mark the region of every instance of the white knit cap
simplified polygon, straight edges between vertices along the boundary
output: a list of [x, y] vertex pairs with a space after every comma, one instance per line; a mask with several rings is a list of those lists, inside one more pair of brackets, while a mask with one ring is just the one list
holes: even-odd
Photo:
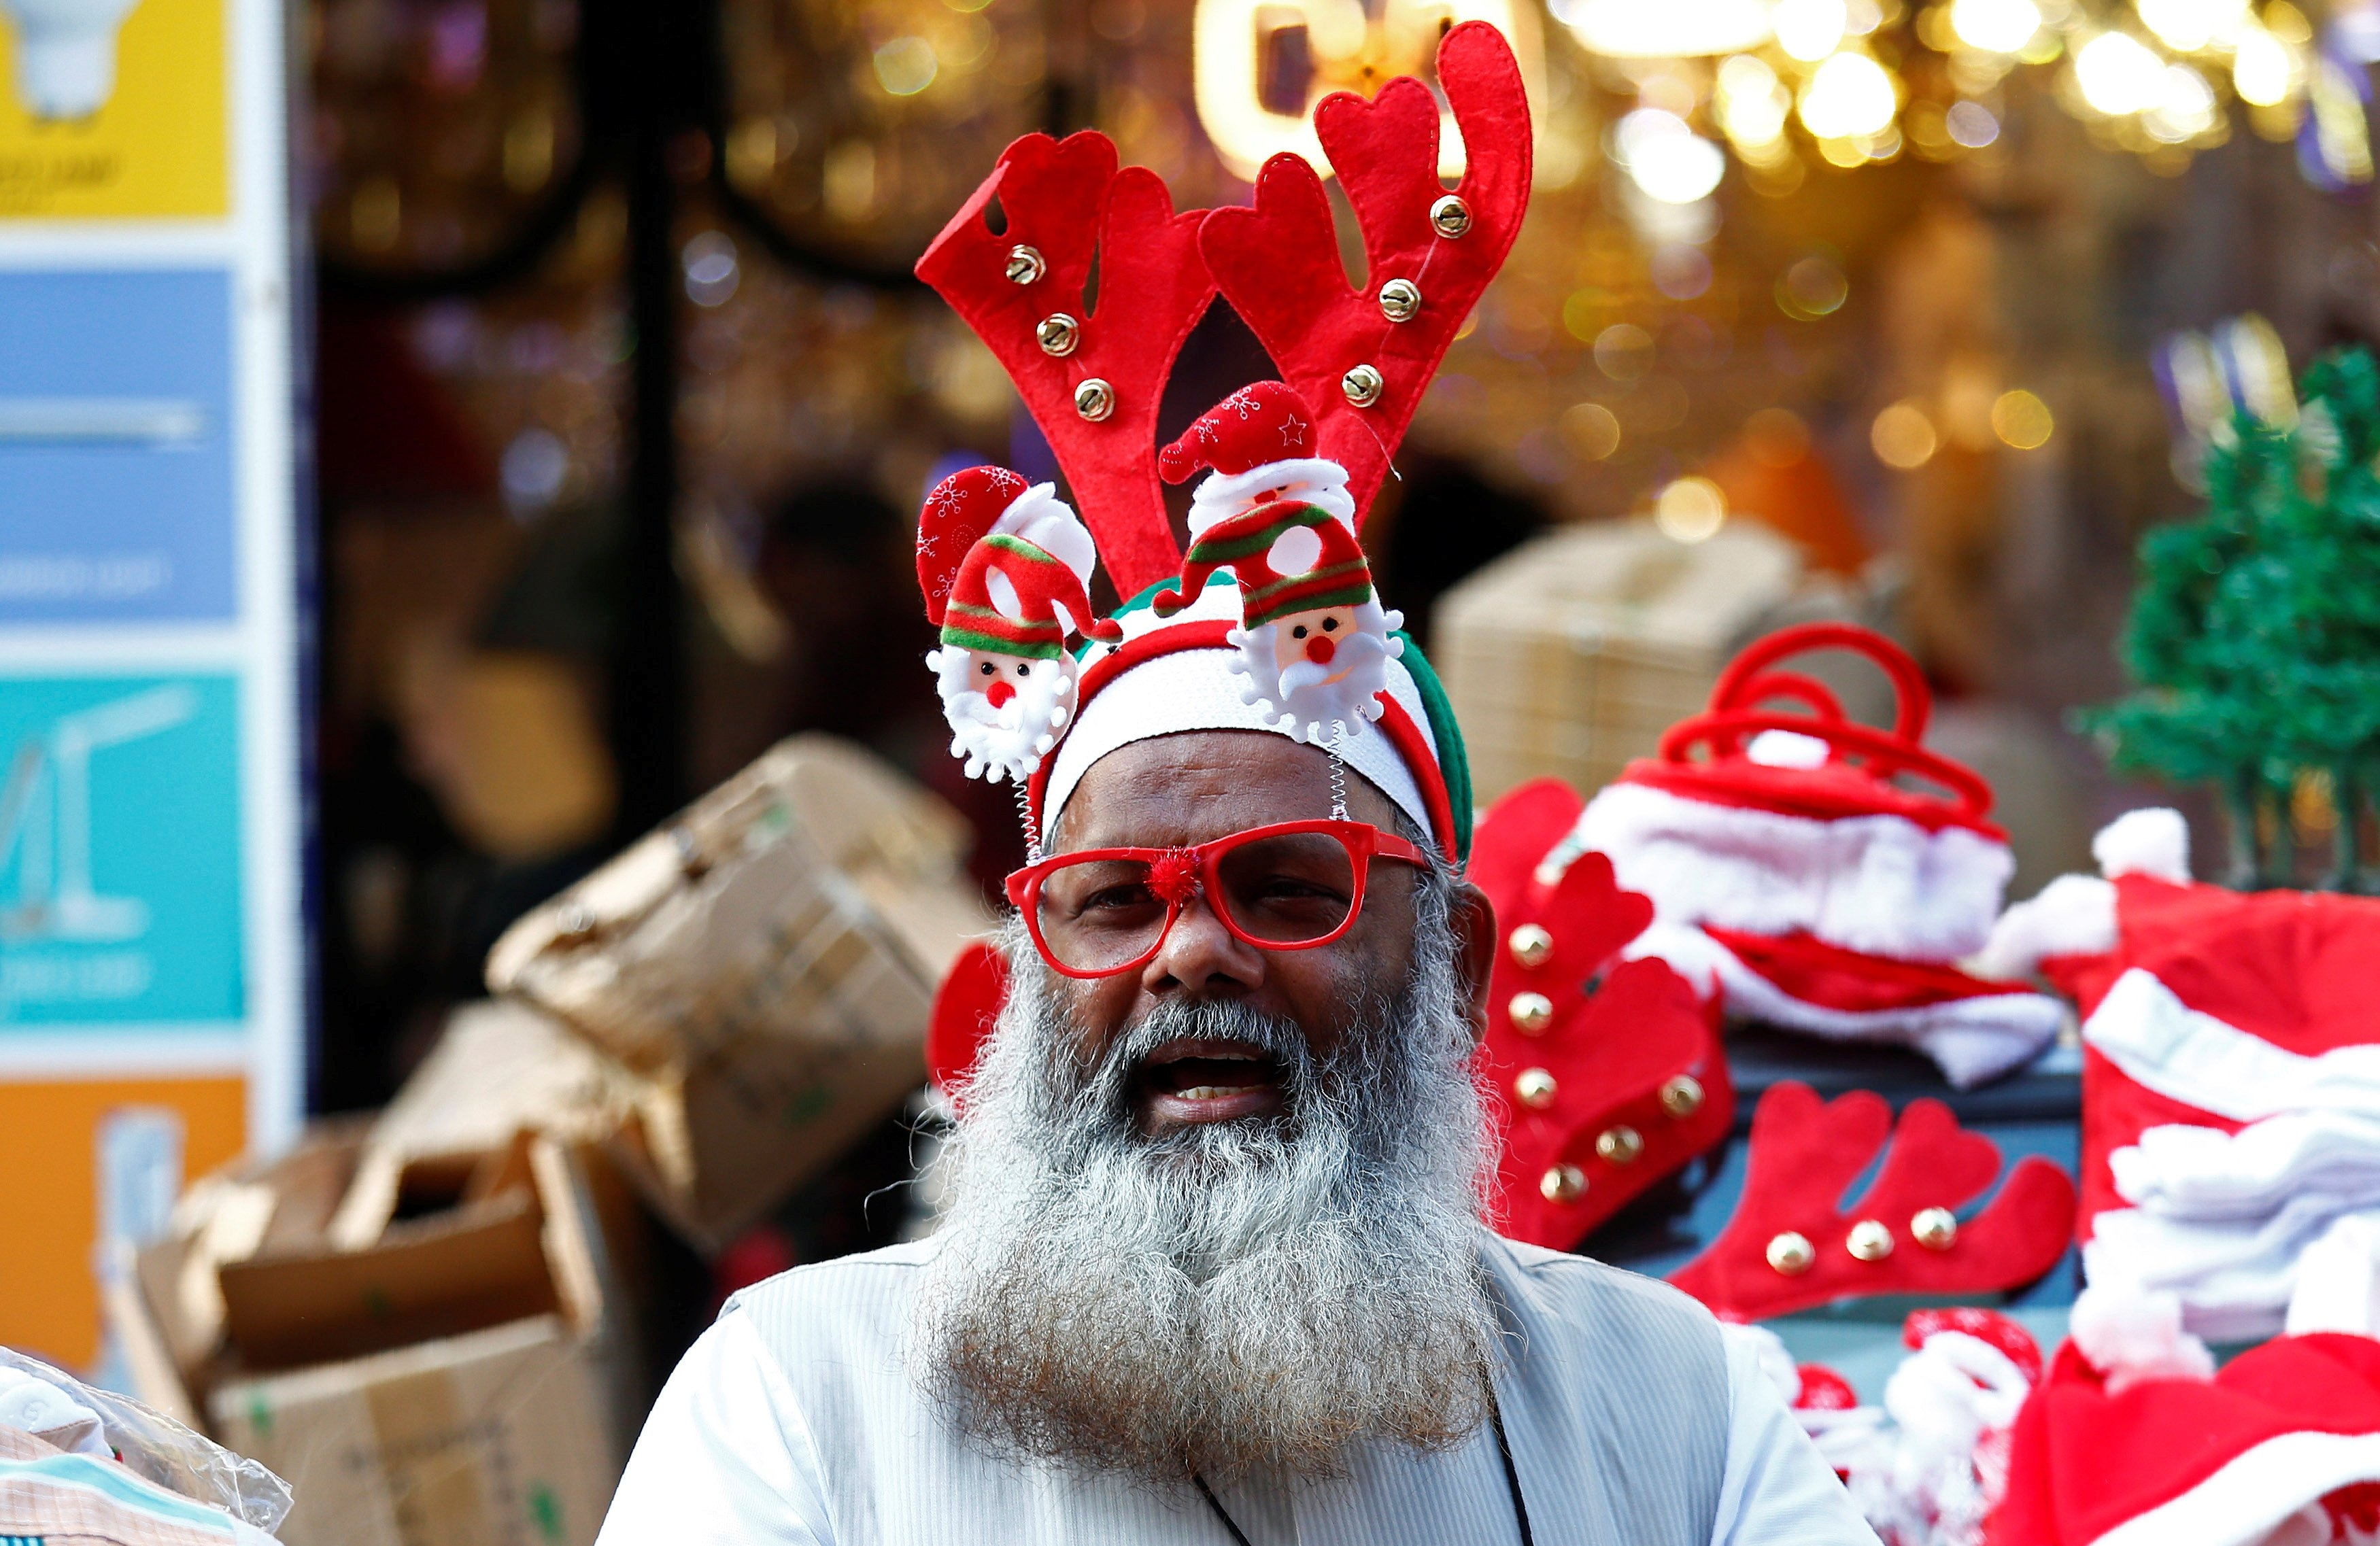
[[[1230, 670], [1235, 650], [1208, 646], [1160, 655], [1133, 668], [1086, 702], [1055, 755], [1043, 807], [1042, 828], [1054, 830], [1066, 801], [1084, 775], [1102, 757], [1123, 745], [1158, 736], [1203, 730], [1251, 730], [1283, 735], [1262, 709], [1241, 702], [1242, 681]], [[1342, 740], [1338, 750], [1343, 761], [1403, 811], [1424, 834], [1434, 833], [1427, 801], [1394, 744], [1376, 725]], [[1172, 626], [1220, 620], [1239, 622], [1239, 590], [1235, 583], [1219, 575], [1192, 605], [1162, 622], [1148, 609], [1120, 615], [1127, 641]], [[1418, 729], [1434, 759], [1439, 755], [1425, 703], [1411, 675], [1400, 662], [1388, 662], [1389, 693]], [[1086, 658], [1087, 668], [1106, 653], [1100, 648]]]

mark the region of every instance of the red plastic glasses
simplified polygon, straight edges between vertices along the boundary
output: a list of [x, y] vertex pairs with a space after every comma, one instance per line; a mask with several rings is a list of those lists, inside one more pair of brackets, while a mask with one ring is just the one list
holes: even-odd
[[1153, 959], [1188, 900], [1200, 894], [1230, 934], [1252, 946], [1272, 951], [1325, 946], [1343, 935], [1360, 913], [1371, 863], [1376, 857], [1426, 868], [1429, 860], [1415, 844], [1366, 823], [1332, 819], [1283, 823], [1251, 828], [1189, 848], [1106, 848], [1050, 856], [1008, 876], [1006, 894], [1022, 913], [1038, 950], [1055, 971], [1071, 977], [1091, 980], [1135, 970]]

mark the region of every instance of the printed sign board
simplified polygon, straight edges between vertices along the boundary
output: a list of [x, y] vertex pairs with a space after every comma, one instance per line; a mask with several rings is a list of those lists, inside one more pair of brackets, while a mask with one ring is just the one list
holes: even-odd
[[304, 1087], [300, 635], [285, 6], [277, 0], [0, 0], [0, 1175], [44, 1177], [39, 1197], [0, 1198], [0, 1339], [104, 1375], [114, 1356], [101, 1336], [99, 1273], [158, 1225], [185, 1180], [244, 1147], [276, 1150], [296, 1133]]
[[225, 0], [0, 0], [0, 218], [222, 217], [228, 212]]

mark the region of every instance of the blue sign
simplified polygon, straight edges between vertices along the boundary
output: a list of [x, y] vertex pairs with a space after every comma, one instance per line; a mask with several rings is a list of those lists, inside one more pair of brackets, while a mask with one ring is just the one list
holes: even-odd
[[0, 1044], [9, 1027], [237, 1021], [243, 1014], [237, 690], [229, 675], [0, 678]]
[[236, 608], [229, 279], [219, 269], [76, 272], [0, 272], [0, 623], [231, 621]]

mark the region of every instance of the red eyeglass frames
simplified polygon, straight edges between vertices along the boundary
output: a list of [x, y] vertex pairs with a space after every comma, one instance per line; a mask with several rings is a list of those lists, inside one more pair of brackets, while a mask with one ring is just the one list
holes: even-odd
[[1420, 847], [1365, 822], [1322, 818], [1255, 827], [1188, 848], [1112, 848], [1089, 850], [1046, 858], [1009, 875], [1004, 887], [1041, 955], [1056, 972], [1077, 979], [1095, 979], [1134, 970], [1153, 960], [1189, 899], [1201, 894], [1228, 932], [1250, 946], [1273, 951], [1326, 946], [1344, 934], [1360, 913], [1371, 864], [1377, 857], [1426, 869], [1429, 861]]

